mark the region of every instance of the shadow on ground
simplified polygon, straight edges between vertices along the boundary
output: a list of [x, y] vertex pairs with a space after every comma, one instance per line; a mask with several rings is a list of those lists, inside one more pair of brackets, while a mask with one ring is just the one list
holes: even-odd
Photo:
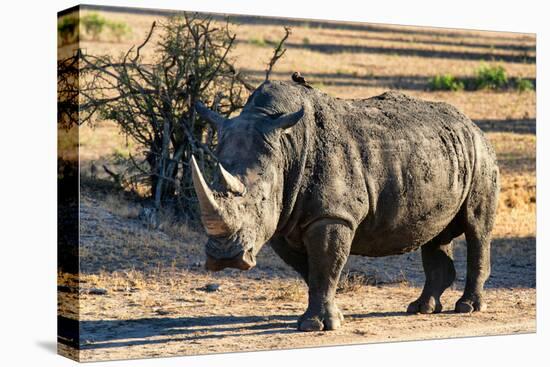
[[[491, 261], [492, 265], [491, 274], [486, 284], [486, 288], [536, 288], [536, 237], [525, 237], [523, 238], [497, 238], [492, 241], [491, 254]], [[423, 271], [420, 250], [408, 254], [378, 258], [356, 257], [351, 257], [346, 266], [352, 271], [364, 272], [383, 283], [390, 283], [398, 279], [402, 279], [414, 286], [421, 287], [424, 283], [425, 276]], [[461, 290], [464, 286], [466, 277], [466, 261], [467, 255], [466, 242], [462, 239], [454, 239], [454, 262], [457, 273], [457, 277], [454, 286]]]
[[[302, 333], [297, 328], [296, 321], [299, 315], [271, 315], [267, 316], [213, 316], [179, 317], [146, 318], [127, 320], [88, 320], [78, 321], [61, 316], [57, 319], [59, 324], [74, 324], [73, 328], [78, 324], [82, 341], [80, 345], [75, 344], [76, 337], [66, 332], [64, 328], [60, 328], [59, 342], [84, 350], [125, 347], [149, 344], [161, 344], [171, 342], [189, 342], [207, 339], [219, 339], [234, 336], [245, 335], [249, 336]], [[345, 315], [350, 319], [360, 319], [394, 317], [408, 317], [415, 316], [404, 312], [373, 312], [369, 313]], [[450, 310], [443, 313], [455, 313]]]
[[[323, 85], [334, 86], [367, 87], [375, 87], [391, 89], [410, 90], [428, 90], [430, 78], [429, 76], [392, 75], [391, 76], [383, 75], [355, 75], [351, 73], [306, 73], [304, 76], [310, 84], [322, 83]], [[241, 71], [250, 78], [250, 80], [257, 83], [261, 83], [265, 77], [265, 71], [252, 69], [242, 69]], [[283, 72], [274, 71], [270, 74], [276, 78], [290, 80], [290, 72]]]
[[506, 132], [520, 134], [536, 134], [536, 120], [534, 119], [484, 119], [473, 121], [485, 132]]
[[[296, 324], [297, 315], [272, 315], [268, 316], [211, 316], [146, 318], [127, 320], [85, 320], [80, 322], [62, 316], [58, 317], [58, 324], [72, 325], [72, 328], [59, 328], [59, 342], [75, 347], [75, 340], [79, 339], [65, 331], [74, 329], [75, 324], [79, 324], [81, 341], [79, 349], [91, 349], [125, 347], [137, 345], [165, 343], [175, 341], [187, 342], [204, 339], [214, 339], [242, 335], [244, 331], [248, 335], [263, 335], [297, 333]], [[156, 340], [152, 337], [165, 337]]]
[[[432, 50], [420, 48], [379, 47], [379, 46], [360, 45], [333, 43], [318, 43], [314, 44], [310, 43], [285, 42], [284, 47], [291, 49], [300, 49], [312, 51], [330, 55], [342, 53], [354, 53], [377, 54], [404, 57], [402, 56], [415, 57], [434, 58], [484, 61], [488, 62], [497, 61], [519, 63], [536, 63], [536, 57], [526, 54], [519, 54], [489, 53], [485, 51], [464, 51], [442, 50]], [[276, 47], [276, 43], [270, 41], [265, 43]], [[248, 43], [248, 41], [237, 41], [237, 43]]]
[[488, 50], [494, 49], [512, 51], [534, 52], [536, 48], [533, 41], [528, 44], [506, 43], [491, 43], [490, 41], [480, 42], [465, 41], [464, 39], [453, 41], [439, 39], [437, 34], [434, 36], [438, 38], [423, 39], [399, 37], [400, 30], [396, 32], [391, 32], [392, 37], [382, 36], [384, 37], [370, 35], [367, 31], [360, 34], [353, 34], [337, 32], [333, 32], [329, 33], [330, 37], [335, 37], [339, 38], [352, 39], [368, 40], [386, 42], [393, 42], [417, 44], [430, 45], [478, 48]]

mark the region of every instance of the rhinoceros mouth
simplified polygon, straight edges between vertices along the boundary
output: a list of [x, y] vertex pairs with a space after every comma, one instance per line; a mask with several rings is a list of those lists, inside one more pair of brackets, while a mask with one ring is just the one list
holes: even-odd
[[242, 241], [235, 235], [228, 238], [222, 238], [210, 237], [206, 243], [205, 248], [206, 254], [214, 258], [220, 259], [225, 258], [232, 258], [236, 256], [247, 249], [242, 243]]
[[256, 261], [254, 256], [251, 250], [242, 251], [242, 252], [235, 256], [230, 258], [216, 258], [207, 254], [207, 258], [205, 266], [207, 270], [212, 271], [218, 271], [222, 270], [226, 268], [234, 268], [245, 271], [250, 269], [256, 265]]

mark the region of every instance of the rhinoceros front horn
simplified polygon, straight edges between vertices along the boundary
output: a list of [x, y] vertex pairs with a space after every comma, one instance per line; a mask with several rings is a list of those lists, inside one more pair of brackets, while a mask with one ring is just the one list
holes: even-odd
[[230, 228], [224, 220], [221, 209], [215, 198], [213, 193], [205, 181], [194, 157], [192, 155], [191, 160], [192, 177], [194, 186], [199, 202], [202, 222], [208, 234], [214, 236], [222, 236], [230, 233]]

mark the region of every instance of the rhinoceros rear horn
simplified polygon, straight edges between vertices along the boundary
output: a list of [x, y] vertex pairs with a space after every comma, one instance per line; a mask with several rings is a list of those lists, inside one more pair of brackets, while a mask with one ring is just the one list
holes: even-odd
[[232, 174], [225, 170], [221, 163], [218, 163], [218, 168], [222, 184], [224, 185], [226, 189], [234, 193], [242, 195], [245, 191], [245, 187], [243, 183], [236, 177], [232, 175]]
[[303, 118], [305, 111], [303, 106], [301, 109], [296, 112], [283, 115], [277, 118], [274, 123], [277, 128], [287, 129], [293, 126], [299, 121]]
[[218, 129], [222, 127], [226, 120], [224, 117], [217, 113], [207, 108], [202, 102], [198, 101], [195, 104], [195, 109], [203, 119], [204, 119], [218, 128]]
[[207, 233], [213, 236], [221, 236], [229, 234], [230, 230], [222, 215], [222, 211], [212, 191], [206, 183], [194, 157], [192, 155], [190, 164], [191, 164], [193, 184], [198, 198], [202, 221]]

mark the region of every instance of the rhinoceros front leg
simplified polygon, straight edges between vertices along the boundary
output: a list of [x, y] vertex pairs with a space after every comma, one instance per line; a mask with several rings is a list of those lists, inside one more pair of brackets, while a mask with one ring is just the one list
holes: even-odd
[[286, 264], [290, 265], [295, 271], [299, 273], [307, 284], [309, 279], [308, 278], [309, 271], [308, 270], [308, 258], [306, 253], [297, 251], [291, 248], [285, 239], [281, 237], [278, 237], [271, 240], [270, 244], [272, 248]]
[[304, 241], [308, 256], [308, 278], [309, 294], [308, 308], [298, 321], [298, 330], [307, 331], [333, 330], [340, 327], [343, 317], [335, 303], [335, 297], [337, 285], [343, 267], [349, 255], [354, 232], [343, 221], [324, 219], [311, 224], [308, 228], [304, 237]]

